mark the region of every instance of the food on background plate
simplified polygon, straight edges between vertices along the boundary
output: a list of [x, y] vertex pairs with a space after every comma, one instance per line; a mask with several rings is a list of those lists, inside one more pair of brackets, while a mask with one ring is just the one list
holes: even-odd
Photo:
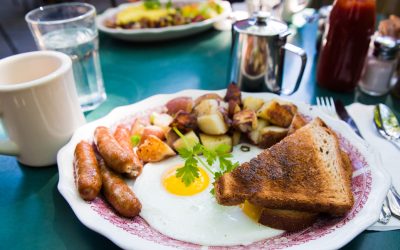
[[203, 21], [215, 17], [222, 13], [222, 8], [219, 4], [212, 0], [201, 2], [173, 3], [171, 0], [166, 3], [162, 3], [158, 0], [146, 0], [136, 5], [127, 7], [120, 11], [112, 18], [105, 21], [104, 25], [109, 28], [130, 29], [158, 28], [188, 24]]
[[[281, 233], [280, 229], [293, 231], [312, 225], [322, 212], [337, 216], [343, 215], [352, 205], [350, 182], [352, 167], [347, 155], [339, 150], [336, 135], [319, 118], [311, 123], [297, 111], [296, 105], [276, 99], [266, 100], [250, 97], [242, 99], [240, 91], [235, 84], [230, 84], [224, 97], [211, 93], [195, 98], [182, 96], [170, 100], [157, 112], [150, 112], [123, 123], [114, 125], [112, 129], [100, 126], [94, 130], [94, 143], [103, 181], [102, 190], [105, 198], [120, 216], [133, 217], [139, 214], [154, 228], [164, 234], [173, 238], [199, 244], [225, 246], [252, 243]], [[255, 201], [253, 191], [260, 187], [260, 182], [267, 187], [280, 187]], [[333, 170], [327, 171], [325, 162], [329, 157]], [[230, 189], [225, 183], [227, 178], [235, 188]], [[336, 194], [327, 201], [320, 197]], [[350, 199], [341, 208], [339, 204], [346, 198]], [[342, 183], [345, 194], [336, 189]], [[262, 179], [269, 174], [277, 179]], [[330, 202], [332, 210], [328, 210], [325, 202]], [[241, 142], [250, 144], [233, 147]], [[298, 192], [303, 192], [300, 198], [296, 196]], [[220, 206], [217, 201], [223, 205], [239, 205], [235, 206]], [[232, 196], [224, 194], [227, 189]], [[262, 201], [271, 201], [269, 206]], [[311, 192], [307, 185], [313, 185]], [[280, 197], [284, 200], [272, 201]], [[285, 204], [284, 208], [275, 204]], [[243, 186], [237, 185], [237, 179]]]

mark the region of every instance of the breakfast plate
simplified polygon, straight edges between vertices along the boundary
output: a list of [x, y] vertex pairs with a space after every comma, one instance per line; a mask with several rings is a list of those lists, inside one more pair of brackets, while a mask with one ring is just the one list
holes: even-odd
[[[199, 22], [195, 22], [181, 25], [157, 28], [130, 29], [112, 28], [106, 26], [105, 21], [111, 18], [120, 11], [132, 6], [138, 6], [142, 2], [121, 4], [117, 7], [108, 9], [103, 13], [97, 16], [96, 20], [96, 24], [99, 30], [104, 33], [116, 38], [128, 41], [160, 41], [173, 39], [187, 36], [199, 33], [211, 28], [216, 23], [223, 20], [228, 17], [231, 11], [231, 7], [229, 2], [217, 0], [218, 1], [214, 1], [222, 7], [222, 12], [216, 16]], [[178, 0], [173, 3], [189, 3], [194, 1], [182, 0]]]
[[[310, 118], [318, 116], [338, 134], [341, 148], [349, 155], [353, 166], [352, 189], [355, 202], [353, 208], [343, 217], [331, 219], [320, 219], [310, 227], [296, 232], [280, 232], [268, 238], [259, 239], [246, 245], [229, 245], [234, 249], [252, 248], [257, 249], [280, 249], [284, 248], [297, 249], [337, 249], [349, 242], [378, 219], [382, 203], [386, 195], [390, 182], [390, 177], [381, 167], [381, 163], [379, 157], [368, 144], [356, 135], [346, 123], [333, 119], [313, 108], [309, 104], [291, 101], [297, 106], [300, 113]], [[193, 90], [186, 90], [173, 94], [153, 96], [134, 104], [116, 108], [103, 118], [87, 124], [77, 129], [69, 142], [59, 152], [57, 158], [59, 173], [58, 189], [69, 204], [80, 221], [89, 228], [105, 236], [124, 249], [169, 249], [173, 248], [188, 249], [202, 249], [206, 247], [185, 241], [183, 236], [180, 240], [164, 235], [149, 225], [140, 215], [132, 219], [123, 218], [116, 214], [103, 199], [98, 197], [89, 203], [81, 199], [75, 185], [73, 166], [74, 150], [76, 145], [82, 140], [92, 141], [93, 131], [99, 126], [104, 126], [112, 128], [119, 124], [134, 120], [137, 117], [143, 116], [153, 111], [161, 110], [166, 102], [176, 97], [187, 96], [195, 98], [207, 93], [213, 92], [223, 96], [226, 90], [213, 91]], [[242, 93], [242, 97], [252, 96], [268, 100], [275, 98], [283, 99], [271, 93]], [[226, 246], [217, 245], [208, 247], [212, 249], [226, 249]], [[134, 189], [135, 181], [128, 181], [128, 185]], [[252, 157], [256, 156], [258, 150], [252, 150]], [[234, 155], [244, 153], [234, 149]], [[182, 225], [170, 225], [174, 227], [182, 227]], [[215, 223], [220, 222], [215, 217]]]

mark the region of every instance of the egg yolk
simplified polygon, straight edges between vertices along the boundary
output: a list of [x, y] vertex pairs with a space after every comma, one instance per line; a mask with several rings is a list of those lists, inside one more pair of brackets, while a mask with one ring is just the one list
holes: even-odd
[[178, 165], [180, 166], [173, 167], [169, 169], [164, 173], [162, 182], [166, 190], [170, 193], [177, 195], [185, 196], [189, 196], [194, 195], [201, 192], [207, 188], [209, 184], [209, 177], [205, 170], [199, 167], [199, 178], [196, 178], [188, 187], [182, 182], [181, 178], [176, 177], [176, 170], [183, 165]]
[[246, 201], [240, 205], [241, 208], [244, 213], [250, 218], [256, 222], [258, 222], [259, 219], [261, 215], [262, 209], [261, 207], [256, 206], [252, 204], [247, 201]]

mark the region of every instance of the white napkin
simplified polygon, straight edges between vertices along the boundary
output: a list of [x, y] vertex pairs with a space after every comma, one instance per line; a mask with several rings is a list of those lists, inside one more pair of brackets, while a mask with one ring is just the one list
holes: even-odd
[[[375, 150], [380, 153], [384, 168], [388, 171], [392, 178], [392, 182], [396, 189], [400, 192], [400, 164], [399, 166], [400, 158], [400, 150], [396, 148], [393, 144], [382, 138], [378, 133], [373, 122], [373, 110], [374, 106], [370, 105], [364, 105], [359, 103], [355, 103], [346, 107], [346, 108], [350, 115], [354, 120], [358, 127], [365, 140], [374, 147]], [[386, 231], [400, 229], [400, 221], [392, 216], [388, 224], [384, 225], [379, 223], [375, 223], [366, 230], [381, 231]]]

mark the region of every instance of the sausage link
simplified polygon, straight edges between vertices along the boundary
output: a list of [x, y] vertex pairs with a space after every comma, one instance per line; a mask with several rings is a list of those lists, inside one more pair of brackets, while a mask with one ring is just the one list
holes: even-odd
[[135, 195], [131, 188], [127, 185], [123, 179], [113, 172], [107, 168], [105, 162], [102, 160], [100, 160], [101, 173], [103, 184], [102, 190], [104, 195], [106, 199], [119, 214], [125, 217], [131, 218], [136, 216], [140, 213], [142, 205]]
[[139, 158], [135, 150], [133, 150], [133, 147], [130, 136], [130, 132], [125, 126], [121, 125], [119, 125], [116, 129], [114, 133], [114, 137], [124, 150], [129, 154], [132, 159], [133, 166], [130, 172], [126, 173], [127, 177], [131, 178], [135, 178], [140, 175], [141, 172], [143, 167], [143, 164]]
[[76, 177], [76, 183], [80, 196], [85, 200], [90, 201], [96, 198], [96, 197], [100, 191], [102, 185], [102, 181], [100, 171], [94, 150], [91, 144], [90, 144], [85, 141], [81, 141], [76, 147], [74, 153], [74, 166]]
[[133, 167], [133, 159], [131, 154], [121, 146], [111, 133], [109, 129], [105, 127], [101, 126], [96, 128], [94, 136], [95, 143], [100, 154], [105, 161], [108, 167], [109, 167], [118, 173], [124, 174], [128, 174], [132, 171]]

